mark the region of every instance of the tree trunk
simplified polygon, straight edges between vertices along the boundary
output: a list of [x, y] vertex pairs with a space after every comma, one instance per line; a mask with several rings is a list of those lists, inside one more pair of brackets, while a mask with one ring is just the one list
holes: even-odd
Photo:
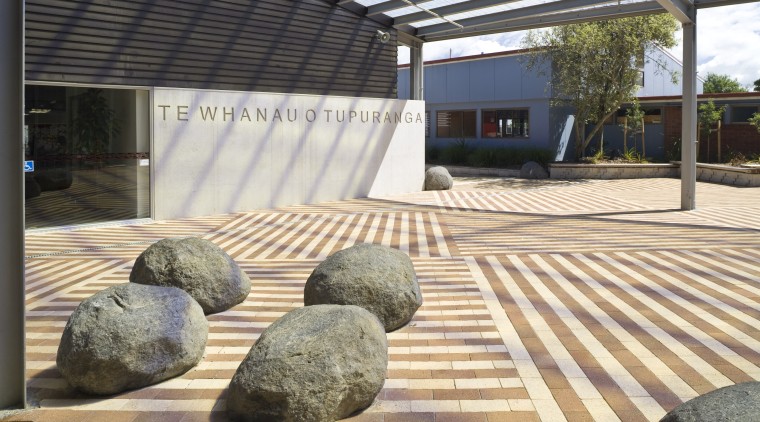
[[627, 126], [628, 122], [627, 121], [627, 117], [623, 117], [623, 152], [626, 153], [628, 149], [627, 148], [627, 131], [628, 127]]
[[696, 147], [697, 153], [697, 157], [699, 157], [700, 153], [699, 155], [701, 144], [701, 134], [702, 132], [701, 127], [701, 123], [698, 123], [697, 132], [697, 143]]
[[642, 151], [642, 158], [646, 157], [645, 138], [645, 122], [643, 118], [642, 117], [641, 124], [641, 131]]
[[575, 123], [574, 123], [576, 135], [575, 140], [575, 156], [576, 160], [579, 160], [585, 156], [585, 124], [576, 119]]
[[613, 110], [598, 121], [591, 132], [586, 138], [583, 143], [583, 149], [585, 152], [585, 149], [591, 141], [596, 135], [599, 131], [604, 126], [604, 122], [616, 112], [616, 110]]
[[718, 124], [717, 131], [717, 150], [718, 162], [722, 164], [721, 153], [721, 122], [719, 119], [717, 123]]

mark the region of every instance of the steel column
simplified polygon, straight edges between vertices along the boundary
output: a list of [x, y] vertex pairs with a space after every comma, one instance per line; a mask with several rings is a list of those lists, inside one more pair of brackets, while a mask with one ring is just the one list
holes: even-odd
[[682, 146], [681, 169], [681, 210], [694, 210], [696, 206], [696, 167], [697, 145], [697, 80], [696, 76], [697, 66], [697, 56], [696, 52], [697, 42], [696, 11], [692, 22], [683, 24], [683, 84], [682, 107]]
[[423, 43], [419, 42], [413, 42], [410, 46], [410, 100], [424, 100], [424, 76], [423, 53]]
[[2, 271], [0, 278], [0, 408], [13, 407], [24, 407], [26, 400], [24, 342], [24, 216], [23, 129], [24, 61], [24, 0], [19, 0], [0, 1], [0, 55], [3, 59], [0, 65], [0, 132], [3, 136], [0, 140], [0, 187], [0, 264]]

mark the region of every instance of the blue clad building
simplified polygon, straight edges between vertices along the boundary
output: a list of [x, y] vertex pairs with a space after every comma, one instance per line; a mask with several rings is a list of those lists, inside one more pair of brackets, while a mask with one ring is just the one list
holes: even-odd
[[[527, 70], [524, 65], [526, 50], [516, 50], [426, 62], [424, 66], [424, 97], [426, 104], [426, 145], [441, 147], [464, 140], [471, 146], [479, 148], [543, 148], [557, 152], [569, 116], [573, 114], [570, 107], [551, 105], [554, 94], [549, 84], [551, 74]], [[648, 52], [641, 69], [641, 87], [636, 95], [642, 98], [680, 95], [682, 91], [680, 79], [675, 84], [670, 76], [674, 71], [680, 77], [682, 64], [666, 51], [657, 49]], [[664, 154], [664, 137], [663, 112], [658, 106], [648, 106], [646, 119], [647, 155], [660, 159]], [[605, 128], [605, 144], [612, 148], [622, 148], [622, 131], [614, 118]], [[400, 99], [409, 98], [409, 65], [400, 65], [398, 73], [398, 94]], [[564, 159], [572, 158], [572, 148], [567, 148]], [[702, 93], [702, 82], [698, 80], [698, 92]]]

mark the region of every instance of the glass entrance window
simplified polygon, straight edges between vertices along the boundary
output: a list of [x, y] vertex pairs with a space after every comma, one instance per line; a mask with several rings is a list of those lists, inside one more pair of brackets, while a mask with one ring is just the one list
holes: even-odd
[[150, 124], [149, 90], [112, 89], [35, 85], [26, 85], [25, 90], [25, 132], [24, 139], [25, 159], [34, 163], [33, 172], [26, 172], [26, 228], [45, 228], [134, 219], [150, 217], [150, 177], [149, 166]]
[[521, 109], [506, 109], [502, 110], [483, 110], [482, 134], [483, 138], [527, 138], [529, 135], [529, 110]]

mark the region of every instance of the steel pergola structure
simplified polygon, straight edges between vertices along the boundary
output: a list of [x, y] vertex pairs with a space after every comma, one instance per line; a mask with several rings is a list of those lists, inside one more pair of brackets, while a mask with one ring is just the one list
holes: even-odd
[[758, 0], [415, 0], [337, 0], [335, 4], [399, 30], [399, 38], [405, 43], [411, 40], [426, 42], [529, 29], [548, 27], [567, 24], [667, 12], [671, 13], [682, 23], [694, 22], [694, 15], [697, 9], [753, 2]]
[[416, 100], [424, 100], [423, 83], [422, 50], [424, 43], [444, 40], [593, 21], [662, 13], [670, 13], [683, 25], [683, 111], [681, 176], [682, 174], [681, 210], [692, 210], [696, 208], [696, 123], [697, 119], [696, 64], [696, 34], [697, 10], [706, 8], [755, 2], [759, 0], [415, 0], [334, 0], [337, 5], [397, 29], [399, 43], [410, 47], [411, 97]]

